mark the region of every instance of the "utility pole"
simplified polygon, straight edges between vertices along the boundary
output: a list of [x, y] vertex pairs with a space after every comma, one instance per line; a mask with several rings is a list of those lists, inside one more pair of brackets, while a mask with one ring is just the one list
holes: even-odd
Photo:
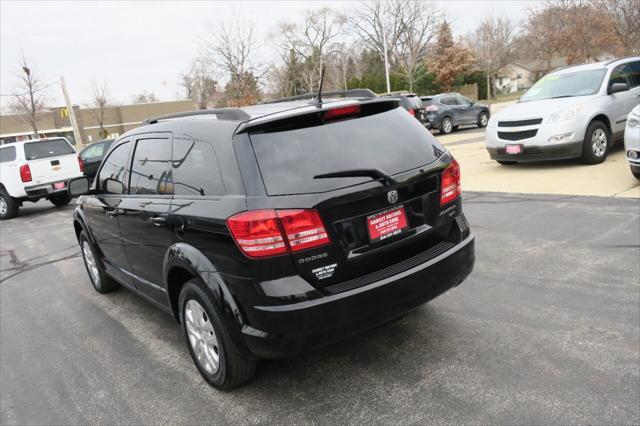
[[62, 90], [63, 92], [70, 120], [73, 130], [74, 136], [76, 143], [76, 148], [79, 150], [83, 148], [83, 145], [80, 133], [76, 119], [74, 110], [67, 89], [65, 82], [64, 77], [61, 76], [60, 78]]
[[385, 73], [386, 81], [387, 93], [391, 92], [390, 88], [389, 67], [388, 61], [387, 46], [386, 34], [384, 29], [384, 25], [380, 19], [381, 29], [382, 27], [383, 43], [384, 58], [385, 66]]

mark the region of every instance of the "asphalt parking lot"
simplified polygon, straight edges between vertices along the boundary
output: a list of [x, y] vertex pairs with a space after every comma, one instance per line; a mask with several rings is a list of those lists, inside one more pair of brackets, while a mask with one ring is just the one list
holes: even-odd
[[475, 192], [464, 192], [464, 207], [476, 239], [477, 264], [470, 278], [459, 287], [397, 321], [302, 358], [262, 362], [255, 378], [242, 388], [225, 393], [209, 388], [196, 372], [174, 320], [124, 289], [105, 296], [94, 292], [86, 275], [71, 224], [72, 206], [56, 210], [45, 201], [26, 207], [19, 218], [0, 223], [0, 420], [1, 424], [154, 423], [368, 423], [637, 424], [640, 420], [640, 214], [638, 199]]

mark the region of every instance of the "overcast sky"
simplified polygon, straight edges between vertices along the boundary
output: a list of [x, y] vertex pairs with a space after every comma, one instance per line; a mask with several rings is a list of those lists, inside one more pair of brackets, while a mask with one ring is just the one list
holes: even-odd
[[[58, 81], [61, 74], [65, 77], [73, 102], [79, 104], [86, 102], [92, 81], [107, 81], [112, 99], [118, 102], [129, 102], [131, 96], [145, 90], [155, 93], [162, 101], [178, 98], [178, 78], [198, 52], [198, 36], [222, 20], [229, 19], [236, 13], [253, 21], [262, 44], [260, 53], [266, 62], [273, 57], [273, 48], [267, 38], [279, 22], [286, 21], [294, 22], [305, 10], [327, 6], [342, 10], [357, 7], [358, 2], [336, 1], [280, 1], [212, 2], [206, 1], [188, 2], [168, 1], [160, 2], [144, 1], [130, 2], [108, 1], [51, 1], [37, 2], [0, 0], [0, 95], [0, 102], [5, 105], [16, 84], [17, 61], [23, 53], [42, 80], [52, 83], [48, 93], [52, 105], [61, 105], [63, 101]], [[455, 36], [462, 35], [473, 30], [484, 16], [507, 16], [517, 23], [525, 17], [527, 8], [533, 5], [533, 1], [440, 1], [437, 5], [452, 23]]]

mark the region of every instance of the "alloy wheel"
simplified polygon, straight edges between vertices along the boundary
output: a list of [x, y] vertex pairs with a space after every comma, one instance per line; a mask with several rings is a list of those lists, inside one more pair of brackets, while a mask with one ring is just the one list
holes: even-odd
[[99, 287], [100, 285], [100, 276], [96, 260], [90, 247], [88, 242], [83, 240], [82, 248], [85, 262], [94, 286]]
[[602, 157], [606, 153], [608, 140], [607, 139], [607, 134], [602, 128], [598, 128], [594, 130], [591, 138], [592, 144], [592, 151], [596, 157]]
[[443, 123], [442, 122], [443, 129], [445, 133], [450, 133], [452, 129], [452, 124], [450, 120], [449, 119], [445, 119]]
[[4, 197], [2, 196], [0, 196], [0, 215], [4, 215], [3, 216], [7, 213], [8, 209], [8, 205]]
[[487, 125], [488, 121], [487, 115], [483, 113], [483, 114], [480, 115], [480, 122], [483, 127]]
[[220, 351], [217, 337], [210, 319], [202, 306], [195, 299], [191, 299], [186, 302], [184, 316], [185, 324], [190, 344], [197, 360], [201, 367], [209, 373], [214, 374], [218, 371], [220, 359]]

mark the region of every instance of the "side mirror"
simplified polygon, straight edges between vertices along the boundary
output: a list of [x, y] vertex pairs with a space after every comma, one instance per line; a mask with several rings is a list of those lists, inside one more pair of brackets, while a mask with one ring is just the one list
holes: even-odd
[[617, 82], [618, 83], [614, 83], [609, 87], [608, 94], [613, 94], [626, 91], [630, 89], [627, 83], [623, 83]]
[[68, 182], [67, 187], [69, 193], [71, 197], [75, 197], [86, 194], [89, 192], [90, 183], [88, 177], [80, 177], [78, 178], [72, 179]]
[[107, 193], [112, 194], [123, 194], [124, 192], [124, 184], [116, 179], [108, 178], [105, 181], [105, 188]]

